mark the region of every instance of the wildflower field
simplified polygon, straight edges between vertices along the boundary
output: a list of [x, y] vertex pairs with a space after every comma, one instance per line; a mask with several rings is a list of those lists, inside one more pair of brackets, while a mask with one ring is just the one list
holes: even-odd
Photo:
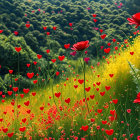
[[28, 0], [0, 0], [0, 11], [0, 140], [140, 140], [140, 29], [140, 9], [138, 0], [119, 0], [117, 1], [103, 0]]
[[[83, 68], [79, 59], [74, 61], [73, 66], [69, 65], [71, 71], [65, 76], [65, 80], [61, 80], [52, 85], [53, 79], [50, 79], [49, 84], [41, 88], [37, 88], [37, 84], [32, 90], [28, 89], [23, 89], [23, 92], [18, 93], [18, 89], [13, 86], [11, 90], [16, 93], [14, 99], [2, 99], [0, 117], [0, 139], [9, 139], [8, 136], [12, 139], [45, 139], [43, 140], [52, 139], [82, 139], [80, 140], [89, 139], [111, 139], [115, 140], [122, 139], [137, 139], [139, 132], [139, 104], [134, 104], [133, 101], [135, 100], [138, 93], [139, 85], [136, 84], [139, 73], [140, 64], [139, 61], [140, 53], [139, 49], [140, 43], [140, 36], [137, 36], [130, 45], [128, 41], [128, 47], [121, 46], [119, 50], [112, 52], [108, 57], [104, 57], [94, 66], [85, 65], [85, 81], [84, 78], [83, 72], [78, 73], [77, 67]], [[57, 75], [61, 77], [63, 76]]]

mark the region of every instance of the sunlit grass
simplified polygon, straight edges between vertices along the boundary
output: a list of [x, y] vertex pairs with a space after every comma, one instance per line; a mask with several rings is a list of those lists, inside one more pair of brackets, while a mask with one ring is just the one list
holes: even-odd
[[[127, 138], [130, 138], [131, 133], [137, 132], [137, 127], [133, 130], [134, 127], [137, 123], [136, 119], [133, 123], [130, 119], [130, 115], [125, 111], [129, 108], [135, 109], [135, 104], [132, 103], [137, 93], [135, 92], [136, 86], [132, 81], [132, 78], [130, 74], [130, 69], [128, 61], [132, 63], [136, 68], [140, 69], [140, 48], [139, 50], [140, 42], [140, 36], [134, 40], [134, 45], [130, 46], [125, 49], [122, 47], [113, 54], [104, 59], [98, 67], [93, 65], [94, 69], [87, 65], [86, 70], [86, 88], [90, 87], [91, 88], [89, 92], [86, 92], [87, 98], [89, 99], [88, 104], [89, 110], [91, 111], [90, 115], [88, 112], [87, 107], [83, 101], [84, 97], [83, 90], [83, 84], [79, 84], [78, 79], [83, 79], [83, 72], [79, 76], [75, 76], [79, 73], [77, 69], [73, 69], [67, 78], [70, 78], [65, 81], [61, 81], [57, 84], [53, 85], [53, 93], [52, 92], [52, 84], [37, 90], [35, 89], [22, 99], [19, 95], [16, 99], [15, 106], [11, 106], [11, 99], [7, 100], [3, 103], [0, 104], [1, 109], [0, 114], [0, 118], [4, 118], [4, 121], [0, 122], [0, 139], [7, 134], [2, 132], [2, 128], [8, 128], [8, 132], [14, 132], [13, 138], [28, 137], [28, 139], [31, 135], [34, 139], [38, 139], [42, 137], [52, 137], [58, 139], [65, 136], [67, 138], [74, 135], [80, 138], [92, 136], [98, 139], [103, 138], [101, 137], [112, 139], [115, 137], [120, 139], [125, 132]], [[117, 114], [116, 120], [112, 121], [109, 120], [110, 110], [116, 110]], [[108, 129], [114, 129], [113, 135], [109, 136], [103, 131], [101, 131], [101, 128]], [[88, 131], [84, 132], [85, 131], [79, 129], [84, 125], [88, 125], [89, 127]], [[131, 117], [134, 118], [135, 114], [138, 118], [137, 110], [132, 110]], [[26, 131], [22, 133], [18, 130], [22, 126], [26, 126]], [[59, 98], [55, 97], [53, 98], [53, 94], [57, 93], [62, 92]], [[112, 103], [112, 99], [119, 99], [117, 104]], [[108, 125], [103, 125], [101, 120], [107, 120]], [[31, 101], [28, 107], [23, 104], [27, 101]], [[70, 102], [68, 105], [64, 100], [70, 98]], [[102, 109], [102, 113], [98, 113], [96, 109]], [[75, 61], [75, 65], [79, 64], [79, 67], [81, 62]], [[27, 119], [24, 124], [21, 120], [25, 118]], [[107, 91], [105, 86], [110, 86], [110, 89]], [[95, 122], [91, 122], [91, 118], [95, 118]], [[100, 92], [106, 92], [102, 97]], [[31, 113], [28, 114], [26, 111], [30, 109]], [[91, 95], [95, 95], [94, 99], [91, 99]], [[100, 130], [97, 130], [96, 126], [100, 126]], [[79, 85], [75, 90], [74, 85]], [[36, 92], [35, 96], [32, 95], [32, 92]], [[39, 107], [44, 107], [43, 112]], [[17, 109], [17, 105], [21, 105], [21, 107]], [[125, 122], [124, 124], [121, 124], [121, 120]], [[128, 121], [130, 125], [129, 128], [127, 126]], [[101, 82], [98, 87], [97, 82]], [[11, 112], [15, 108], [15, 113]], [[7, 115], [3, 114], [3, 112], [7, 112]], [[134, 51], [133, 55], [129, 54]], [[111, 78], [110, 74], [114, 74]], [[128, 128], [127, 132], [124, 131]], [[64, 130], [64, 133], [60, 132]], [[5, 139], [9, 139], [6, 136]], [[56, 105], [54, 102], [55, 99]], [[59, 109], [62, 108], [62, 111]], [[20, 114], [18, 113], [20, 110]]]

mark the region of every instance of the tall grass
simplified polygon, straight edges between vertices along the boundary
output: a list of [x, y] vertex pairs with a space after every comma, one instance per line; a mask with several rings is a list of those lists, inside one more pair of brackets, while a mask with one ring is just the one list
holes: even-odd
[[[74, 139], [81, 138], [97, 140], [106, 139], [110, 140], [114, 138], [121, 140], [125, 138], [130, 139], [135, 139], [138, 135], [139, 129], [139, 125], [140, 113], [139, 106], [133, 103], [137, 93], [136, 90], [137, 85], [133, 81], [133, 77], [130, 72], [130, 67], [128, 61], [132, 64], [138, 69], [140, 68], [140, 52], [139, 48], [140, 44], [140, 35], [134, 40], [133, 45], [128, 44], [130, 46], [125, 48], [121, 47], [114, 55], [113, 53], [102, 61], [99, 66], [92, 65], [93, 67], [86, 65], [86, 75], [85, 73], [86, 81], [85, 86], [86, 88], [90, 87], [89, 92], [86, 92], [90, 113], [88, 113], [87, 107], [85, 104], [85, 97], [83, 94], [83, 84], [79, 84], [78, 79], [84, 79], [83, 72], [77, 75], [80, 70], [78, 68], [78, 64], [80, 68], [80, 63], [78, 60], [74, 62], [75, 68], [74, 70], [72, 67], [67, 80], [63, 81], [63, 80], [53, 86], [53, 90], [54, 94], [60, 92], [62, 93], [58, 99], [55, 95], [55, 98], [56, 105], [55, 105], [52, 94], [51, 85], [47, 85], [47, 86], [41, 89], [35, 89], [30, 92], [29, 96], [25, 96], [22, 100], [20, 96], [17, 97], [18, 103], [21, 107], [17, 108], [11, 105], [11, 100], [7, 100], [3, 103], [0, 104], [1, 109], [0, 114], [0, 119], [3, 118], [3, 120], [0, 124], [0, 139], [9, 139], [7, 133], [15, 132], [11, 139], [36, 139], [34, 140], [49, 138], [49, 137], [57, 139], [64, 138]], [[112, 135], [107, 135], [105, 130], [113, 129], [114, 131]], [[25, 126], [26, 130], [23, 132], [19, 131], [19, 128]], [[28, 107], [23, 104], [27, 101], [31, 101]], [[3, 128], [8, 128], [8, 132], [3, 134]], [[64, 101], [70, 97], [70, 103], [68, 104]], [[14, 108], [18, 115], [14, 115], [12, 111]], [[89, 127], [85, 132], [82, 126]], [[21, 120], [25, 118], [27, 119], [25, 123]], [[107, 123], [103, 125], [102, 121], [105, 121], [106, 119]], [[116, 114], [112, 115], [112, 113], [115, 109]], [[32, 95], [32, 92], [36, 92], [35, 96]], [[78, 87], [74, 89], [74, 85], [78, 85]], [[25, 112], [30, 109], [31, 113]], [[134, 51], [133, 55], [129, 54]], [[43, 110], [39, 109], [44, 106]], [[127, 111], [131, 108], [131, 112]], [[6, 116], [3, 112], [7, 112]], [[15, 101], [15, 106], [17, 103], [17, 101]], [[118, 100], [116, 104], [114, 102]], [[100, 109], [103, 111], [100, 113]], [[103, 96], [103, 91], [105, 93]]]

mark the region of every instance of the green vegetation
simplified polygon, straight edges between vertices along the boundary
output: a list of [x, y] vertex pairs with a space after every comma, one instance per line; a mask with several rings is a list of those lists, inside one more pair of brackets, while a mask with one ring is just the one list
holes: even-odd
[[126, 2], [126, 7], [130, 10], [128, 11], [132, 14], [134, 14], [140, 11], [140, 1], [138, 0], [125, 0]]
[[[89, 54], [92, 58], [96, 56], [98, 51], [100, 51], [99, 48], [104, 45], [106, 47], [108, 42], [111, 42], [114, 37], [118, 41], [122, 41], [125, 36], [124, 33], [127, 35], [131, 35], [135, 29], [128, 25], [126, 18], [130, 17], [130, 15], [127, 11], [124, 6], [120, 9], [112, 2], [105, 0], [98, 0], [94, 1], [88, 0], [89, 1], [73, 0], [58, 0], [20, 0], [21, 1], [14, 0], [10, 0], [6, 1], [2, 0], [0, 2], [1, 7], [0, 14], [0, 30], [4, 30], [2, 34], [0, 34], [0, 64], [2, 68], [0, 70], [0, 75], [3, 80], [5, 75], [8, 74], [8, 70], [11, 69], [17, 74], [18, 70], [17, 68], [18, 60], [18, 53], [15, 52], [14, 47], [20, 47], [21, 45], [23, 51], [19, 53], [20, 59], [20, 74], [25, 77], [27, 70], [26, 63], [33, 63], [33, 61], [37, 61], [37, 54], [41, 54], [44, 58], [42, 62], [40, 60], [38, 66], [42, 64], [44, 65], [44, 68], [48, 66], [48, 59], [49, 61], [53, 58], [58, 58], [59, 55], [64, 55], [71, 52], [70, 49], [65, 51], [64, 45], [69, 43], [72, 45], [78, 41], [89, 40], [92, 47], [89, 48]], [[95, 27], [97, 27], [104, 30], [103, 34], [107, 34], [107, 38], [102, 43], [99, 30], [92, 29]], [[97, 14], [96, 21], [98, 22], [94, 23], [92, 14]], [[50, 49], [52, 53], [48, 54], [46, 53], [46, 49]], [[30, 27], [28, 29], [26, 26], [27, 21], [30, 23]], [[18, 31], [18, 36], [14, 35], [14, 31]], [[46, 35], [46, 32], [50, 32], [50, 36]], [[72, 27], [69, 26], [69, 23], [73, 23]], [[51, 64], [50, 69], [53, 69], [53, 64]], [[47, 28], [45, 31], [43, 28], [45, 25]], [[58, 29], [53, 30], [54, 25]], [[88, 7], [91, 10], [87, 10]], [[100, 52], [100, 57], [102, 54]], [[113, 47], [112, 45], [109, 47]]]

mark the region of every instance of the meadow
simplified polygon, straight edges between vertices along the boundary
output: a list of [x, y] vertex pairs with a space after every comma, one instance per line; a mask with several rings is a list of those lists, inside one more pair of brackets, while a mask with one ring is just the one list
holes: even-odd
[[1, 8], [0, 13], [0, 140], [93, 140], [140, 140], [140, 32], [139, 28], [140, 24], [139, 0], [121, 0], [117, 1], [103, 0], [19, 0], [21, 1], [13, 0], [1, 0], [0, 3]]
[[[80, 58], [73, 61], [69, 61], [69, 66], [71, 70], [66, 76], [64, 70], [61, 75], [57, 74], [58, 77], [63, 80], [58, 81], [52, 78], [49, 79], [49, 83], [45, 86], [39, 87], [36, 81], [33, 89], [23, 89], [23, 93], [18, 91], [15, 87], [11, 87], [14, 99], [5, 99], [4, 96], [1, 103], [0, 122], [0, 139], [45, 139], [43, 140], [52, 139], [73, 139], [77, 140], [94, 139], [101, 140], [99, 139], [117, 140], [126, 139], [124, 140], [133, 139], [138, 139], [139, 131], [139, 104], [134, 104], [133, 102], [137, 95], [139, 88], [136, 80], [139, 79], [139, 71], [140, 65], [139, 61], [140, 53], [139, 49], [140, 43], [140, 37], [139, 35], [131, 42], [125, 40], [118, 49], [114, 49], [108, 56], [103, 56], [102, 60], [95, 61], [95, 65], [90, 65], [86, 63]], [[83, 69], [83, 61], [85, 64], [85, 69]], [[40, 61], [41, 58], [37, 60]], [[82, 71], [85, 70], [85, 73]]]

